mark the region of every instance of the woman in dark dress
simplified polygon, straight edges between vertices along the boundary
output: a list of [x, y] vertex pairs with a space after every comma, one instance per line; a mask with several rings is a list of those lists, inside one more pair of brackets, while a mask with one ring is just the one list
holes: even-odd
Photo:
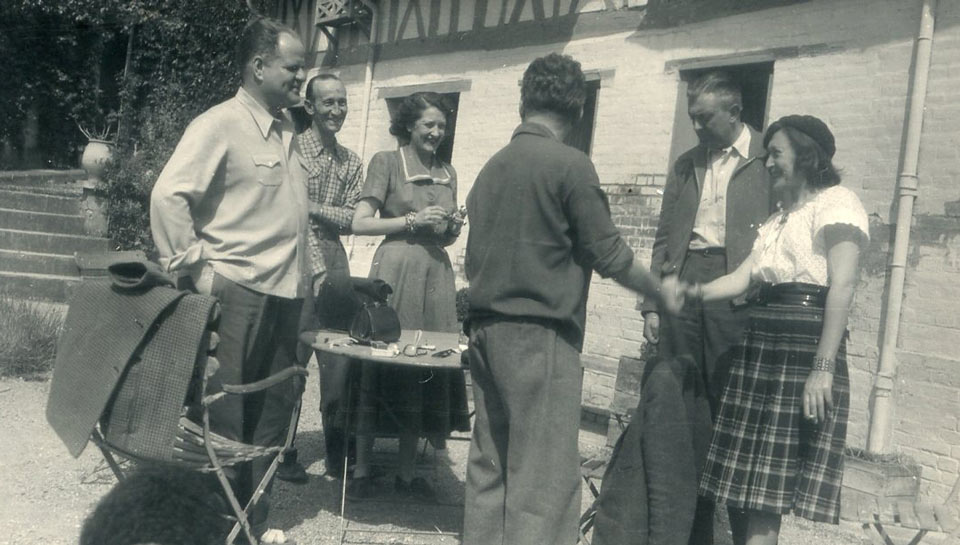
[[[414, 94], [404, 99], [392, 120], [390, 131], [399, 140], [399, 150], [378, 152], [371, 160], [352, 224], [353, 232], [358, 235], [386, 235], [374, 257], [369, 277], [382, 279], [393, 287], [388, 303], [396, 310], [403, 329], [457, 332], [454, 272], [444, 247], [455, 241], [463, 221], [457, 210], [456, 173], [452, 167], [438, 158], [436, 152], [444, 137], [450, 109], [439, 94], [425, 92]], [[368, 365], [364, 369], [363, 387], [374, 391], [378, 402], [371, 409], [375, 415], [360, 419], [362, 427], [374, 426], [376, 434], [395, 433], [399, 438], [399, 471], [394, 484], [398, 492], [431, 499], [434, 493], [429, 483], [413, 474], [418, 437], [426, 437], [439, 446], [452, 430], [469, 430], [464, 377], [461, 371], [421, 371], [389, 366]], [[358, 440], [358, 456], [351, 491], [357, 496], [369, 495], [373, 491], [367, 459], [372, 448], [373, 435], [361, 435]]]
[[687, 287], [686, 295], [707, 301], [733, 298], [747, 291], [751, 285], [760, 284], [760, 296], [750, 309], [750, 319], [723, 393], [700, 485], [700, 494], [730, 508], [735, 545], [772, 545], [778, 542], [781, 514], [790, 513], [818, 522], [838, 523], [844, 449], [849, 406], [849, 388], [845, 345], [848, 314], [858, 280], [859, 255], [869, 238], [867, 214], [855, 193], [839, 185], [840, 178], [831, 161], [835, 151], [834, 137], [825, 124], [814, 116], [786, 116], [770, 126], [764, 137], [768, 169], [774, 189], [782, 199], [782, 209], [761, 226], [750, 257], [734, 272], [702, 286]]

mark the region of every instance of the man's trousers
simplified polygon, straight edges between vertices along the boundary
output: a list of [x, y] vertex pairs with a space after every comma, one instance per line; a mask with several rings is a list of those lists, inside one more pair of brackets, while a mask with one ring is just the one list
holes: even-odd
[[[297, 336], [302, 300], [265, 295], [242, 286], [216, 273], [209, 291], [220, 301], [221, 313], [218, 331], [220, 341], [216, 353], [221, 367], [211, 379], [212, 390], [217, 391], [222, 384], [238, 384], [255, 382], [296, 364]], [[281, 446], [286, 437], [293, 409], [302, 391], [302, 381], [291, 379], [259, 393], [243, 395], [227, 395], [210, 406], [211, 428], [225, 437], [251, 444], [266, 446]], [[234, 476], [238, 495], [242, 504], [247, 501], [272, 460], [268, 458], [262, 458], [239, 467]], [[268, 498], [264, 496], [251, 518], [251, 524], [265, 523], [268, 509]]]
[[[716, 415], [720, 397], [725, 386], [733, 356], [746, 326], [747, 312], [745, 308], [735, 309], [729, 301], [708, 302], [690, 301], [683, 308], [676, 320], [682, 335], [682, 343], [692, 356], [702, 374], [711, 408], [711, 418]], [[727, 270], [726, 256], [722, 249], [712, 249], [708, 251], [688, 251], [679, 278], [688, 283], [707, 283], [726, 274]], [[712, 503], [701, 498], [698, 502], [696, 514], [690, 540], [691, 545], [709, 545], [713, 543], [713, 529], [714, 507]], [[671, 345], [666, 340], [671, 333], [662, 327], [659, 346], [662, 351]]]
[[578, 445], [582, 377], [579, 352], [549, 325], [522, 321], [493, 320], [471, 325], [469, 355], [473, 385], [476, 417], [468, 461], [463, 545], [571, 545], [576, 542], [581, 497]]

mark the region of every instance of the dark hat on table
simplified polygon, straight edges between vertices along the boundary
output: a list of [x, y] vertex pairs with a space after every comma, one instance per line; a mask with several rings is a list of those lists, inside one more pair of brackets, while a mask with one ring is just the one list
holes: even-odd
[[815, 116], [805, 115], [789, 115], [781, 118], [769, 126], [764, 137], [764, 147], [766, 147], [773, 135], [780, 129], [785, 127], [789, 127], [805, 134], [817, 143], [822, 149], [826, 153], [827, 157], [832, 159], [836, 151], [835, 140], [833, 134], [824, 122]]

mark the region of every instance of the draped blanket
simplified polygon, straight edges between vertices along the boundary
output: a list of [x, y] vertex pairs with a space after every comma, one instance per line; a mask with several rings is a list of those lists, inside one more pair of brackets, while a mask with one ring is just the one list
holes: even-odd
[[58, 344], [56, 360], [46, 412], [47, 420], [75, 458], [81, 454], [98, 420], [109, 443], [129, 453], [156, 460], [172, 460], [178, 421], [193, 379], [202, 369], [209, 340], [208, 325], [214, 313], [216, 298], [175, 290], [170, 280], [153, 263], [137, 262], [112, 265], [109, 270], [113, 279], [84, 282], [75, 290]]

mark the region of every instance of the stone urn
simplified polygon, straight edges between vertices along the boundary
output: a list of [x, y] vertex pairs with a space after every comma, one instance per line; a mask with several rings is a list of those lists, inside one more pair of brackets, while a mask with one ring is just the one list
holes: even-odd
[[99, 139], [90, 139], [83, 152], [81, 159], [81, 166], [88, 174], [86, 185], [94, 188], [101, 180], [107, 164], [113, 157], [115, 149], [115, 145], [113, 142]]

